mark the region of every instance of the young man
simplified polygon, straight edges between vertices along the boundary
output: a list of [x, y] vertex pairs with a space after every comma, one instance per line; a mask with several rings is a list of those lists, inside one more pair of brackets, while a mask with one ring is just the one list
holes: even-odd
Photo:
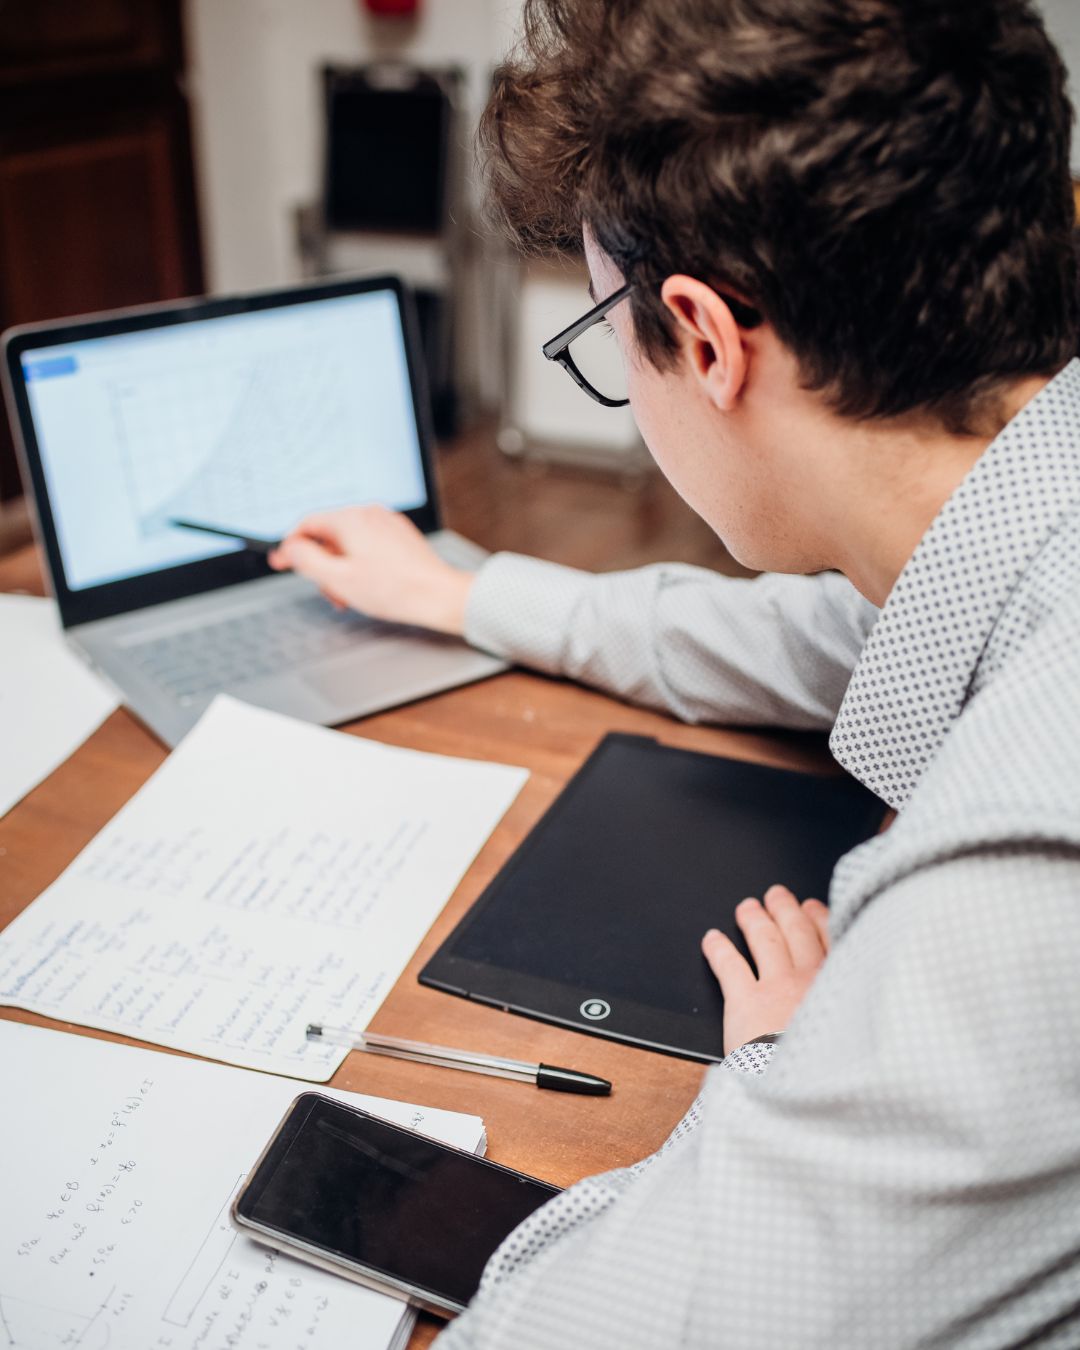
[[743, 563], [776, 574], [745, 583], [673, 566], [597, 578], [506, 555], [490, 560], [474, 579], [443, 568], [403, 520], [371, 509], [308, 520], [280, 555], [345, 604], [467, 635], [480, 645], [693, 718], [831, 728], [835, 757], [900, 812], [891, 830], [841, 860], [831, 891], [831, 952], [822, 966], [822, 917], [779, 890], [741, 912], [759, 976], [717, 938], [705, 944], [726, 994], [728, 1046], [784, 1030], [782, 1045], [735, 1048], [662, 1151], [634, 1168], [584, 1181], [534, 1215], [495, 1255], [473, 1307], [443, 1335], [446, 1347], [852, 1347], [1080, 1345], [1080, 384], [1064, 72], [1029, 2], [1016, 0], [528, 0], [524, 47], [499, 76], [483, 130], [494, 202], [525, 248], [584, 246], [595, 291], [617, 336], [636, 419], [662, 470]]

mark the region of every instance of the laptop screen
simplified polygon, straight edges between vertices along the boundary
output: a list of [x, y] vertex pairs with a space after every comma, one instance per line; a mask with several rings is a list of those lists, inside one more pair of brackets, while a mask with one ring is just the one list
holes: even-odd
[[427, 503], [424, 468], [397, 294], [391, 289], [370, 290], [218, 315], [20, 351], [19, 357], [68, 589], [75, 592], [232, 553], [243, 546], [172, 524], [182, 518], [264, 539], [280, 539], [308, 512], [373, 501], [400, 510], [416, 510]]

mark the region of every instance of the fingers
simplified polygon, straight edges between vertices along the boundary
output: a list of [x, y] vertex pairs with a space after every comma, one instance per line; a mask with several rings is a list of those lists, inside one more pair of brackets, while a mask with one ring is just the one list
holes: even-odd
[[807, 913], [817, 929], [823, 951], [827, 954], [830, 949], [831, 943], [829, 931], [829, 911], [826, 905], [816, 899], [808, 899], [803, 904], [803, 911]]
[[375, 503], [309, 514], [302, 519], [269, 557], [270, 566], [279, 571], [295, 566], [295, 548], [299, 541], [315, 542], [330, 554], [366, 561], [375, 556], [388, 558], [394, 566], [404, 544], [423, 540], [423, 534], [404, 516]]
[[337, 510], [312, 513], [300, 520], [291, 532], [288, 539], [305, 538], [313, 539], [331, 547], [335, 551], [342, 552], [346, 534], [357, 519], [366, 508], [345, 508]]
[[404, 526], [411, 530], [415, 529], [404, 515], [376, 503], [360, 505], [312, 513], [302, 519], [292, 533], [313, 538], [336, 551], [347, 554], [371, 538], [381, 539], [390, 531], [400, 530]]
[[334, 592], [347, 564], [343, 558], [312, 539], [301, 536], [290, 536], [271, 558], [271, 565], [278, 569], [289, 568], [313, 581], [323, 589]]
[[287, 570], [304, 571], [297, 558], [305, 558], [309, 564], [313, 555], [304, 552], [305, 546], [312, 544], [321, 549], [329, 557], [342, 557], [346, 551], [341, 547], [340, 539], [325, 536], [298, 526], [296, 530], [291, 533], [282, 540], [279, 546], [268, 554], [267, 562], [275, 570]]
[[797, 968], [817, 968], [827, 951], [827, 944], [822, 941], [821, 929], [807, 905], [817, 905], [827, 915], [827, 910], [818, 902], [808, 902], [802, 906], [789, 889], [780, 885], [773, 885], [764, 895], [764, 906], [767, 913], [777, 926], [786, 944], [792, 964]]
[[745, 938], [757, 969], [759, 978], [765, 979], [791, 968], [792, 960], [786, 941], [776, 922], [756, 898], [748, 898], [739, 903], [735, 911], [735, 919]]
[[743, 901], [735, 910], [736, 922], [744, 935], [760, 976], [764, 978], [793, 966], [798, 969], [815, 969], [823, 960], [829, 949], [827, 908], [818, 900], [810, 900], [801, 905], [791, 891], [777, 884], [766, 892], [764, 905], [752, 898]]
[[721, 986], [725, 999], [737, 998], [739, 994], [753, 986], [755, 982], [754, 975], [748, 963], [732, 942], [718, 930], [713, 929], [706, 933], [702, 940], [702, 950], [709, 965]]
[[751, 897], [736, 906], [735, 919], [746, 940], [756, 971], [730, 939], [713, 929], [702, 940], [702, 951], [719, 982], [724, 998], [724, 1053], [766, 1032], [782, 1031], [817, 976], [828, 949], [827, 908], [815, 899], [801, 904], [787, 887], [773, 886], [765, 893], [764, 904]]
[[328, 554], [347, 554], [346, 542], [349, 530], [363, 513], [378, 508], [345, 508], [340, 510], [313, 513], [303, 518], [268, 557], [269, 565], [277, 570], [293, 569], [299, 571], [303, 570], [296, 562], [295, 551], [298, 544], [313, 542], [321, 546]]

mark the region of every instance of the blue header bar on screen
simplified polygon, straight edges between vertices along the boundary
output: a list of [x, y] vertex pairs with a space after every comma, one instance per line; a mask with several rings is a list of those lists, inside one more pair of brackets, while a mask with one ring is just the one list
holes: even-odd
[[78, 367], [75, 355], [63, 355], [45, 359], [24, 359], [23, 364], [24, 377], [27, 381], [42, 380], [76, 373]]

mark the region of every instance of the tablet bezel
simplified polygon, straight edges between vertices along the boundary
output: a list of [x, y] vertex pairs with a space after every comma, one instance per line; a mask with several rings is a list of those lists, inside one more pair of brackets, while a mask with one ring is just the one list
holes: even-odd
[[[852, 814], [845, 851], [875, 833], [886, 813], [886, 805], [854, 780], [839, 773], [807, 773], [666, 745], [650, 737], [610, 733], [601, 741], [511, 857], [421, 970], [418, 981], [429, 987], [582, 1032], [697, 1061], [716, 1062], [723, 1058], [723, 999], [699, 949], [700, 937], [710, 925], [721, 929], [748, 954], [734, 920], [734, 908], [747, 892], [740, 891], [724, 906], [717, 888], [714, 904], [694, 934], [685, 934], [687, 962], [700, 961], [700, 981], [695, 977], [693, 1013], [665, 1006], [660, 996], [653, 1003], [602, 987], [604, 961], [597, 962], [599, 980], [588, 985], [569, 979], [564, 982], [513, 965], [504, 958], [482, 960], [456, 954], [467, 943], [471, 929], [513, 889], [516, 874], [531, 869], [534, 850], [543, 849], [545, 832], [553, 828], [558, 839], [564, 812], [573, 811], [576, 793], [594, 791], [589, 779], [610, 772], [610, 758], [624, 748], [632, 753], [635, 762], [619, 761], [621, 780], [629, 783], [653, 768], [663, 781], [663, 760], [715, 762], [717, 774], [752, 798], [755, 792], [783, 797], [829, 784], [831, 792], [850, 799]], [[591, 1017], [586, 1006], [594, 1000], [602, 1000], [610, 1009], [601, 1017]], [[561, 836], [558, 843], [572, 856], [580, 839]], [[612, 820], [607, 835], [618, 839], [619, 821]], [[560, 885], [558, 877], [545, 879], [547, 893]], [[670, 793], [670, 783], [662, 781], [662, 791]]]
[[[578, 1031], [669, 1055], [713, 1064], [723, 1060], [722, 1000], [718, 996], [716, 1017], [695, 1019], [623, 997], [608, 999], [601, 987], [571, 989], [565, 985], [493, 964], [483, 964], [449, 954], [438, 954], [438, 974], [432, 974], [426, 966], [418, 978], [422, 984], [484, 1004]], [[602, 1020], [589, 1020], [582, 1009], [600, 999], [611, 1009]]]

